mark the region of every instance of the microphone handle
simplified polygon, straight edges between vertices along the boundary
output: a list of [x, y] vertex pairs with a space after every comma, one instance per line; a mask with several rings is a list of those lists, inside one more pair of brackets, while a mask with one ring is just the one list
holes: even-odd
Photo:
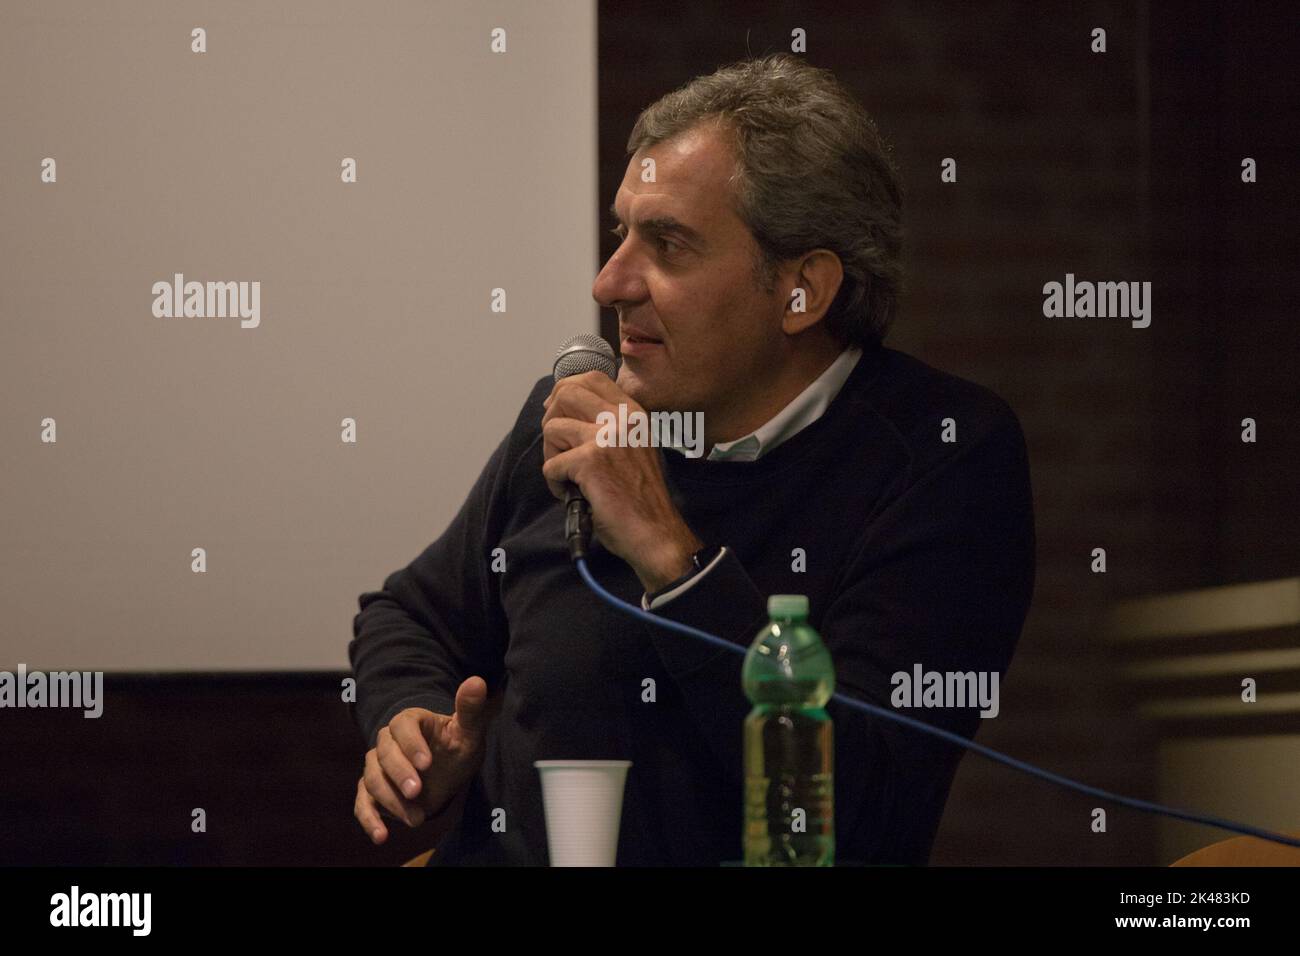
[[577, 485], [572, 482], [566, 482], [565, 505], [565, 536], [571, 559], [575, 561], [587, 556], [592, 530], [590, 506]]

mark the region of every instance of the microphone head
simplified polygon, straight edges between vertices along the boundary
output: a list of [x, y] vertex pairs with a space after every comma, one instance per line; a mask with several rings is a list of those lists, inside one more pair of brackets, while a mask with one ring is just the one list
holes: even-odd
[[592, 334], [579, 334], [568, 339], [557, 351], [553, 366], [553, 377], [557, 382], [562, 378], [595, 370], [601, 371], [612, 379], [616, 379], [618, 367], [613, 349], [601, 336]]

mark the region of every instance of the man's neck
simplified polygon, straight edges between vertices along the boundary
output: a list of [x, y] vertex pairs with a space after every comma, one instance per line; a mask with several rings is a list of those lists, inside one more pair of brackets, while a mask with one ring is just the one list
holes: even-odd
[[721, 414], [704, 415], [704, 446], [706, 450], [719, 443], [734, 441], [755, 431], [774, 417], [815, 380], [843, 353], [844, 346], [829, 339], [817, 348], [803, 348], [789, 354], [773, 373], [764, 373], [761, 388], [757, 388]]

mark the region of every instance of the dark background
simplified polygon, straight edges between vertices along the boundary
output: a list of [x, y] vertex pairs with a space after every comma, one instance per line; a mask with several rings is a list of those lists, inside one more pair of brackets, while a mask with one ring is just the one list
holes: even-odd
[[[1105, 788], [1152, 798], [1156, 742], [1208, 730], [1190, 722], [1145, 723], [1132, 716], [1133, 694], [1115, 678], [1116, 652], [1097, 637], [1106, 607], [1121, 597], [1295, 575], [1300, 564], [1300, 511], [1293, 492], [1300, 455], [1300, 344], [1291, 301], [1297, 278], [1295, 150], [1295, 17], [1291, 4], [999, 3], [655, 3], [601, 3], [599, 49], [601, 261], [614, 250], [606, 212], [626, 167], [625, 141], [638, 112], [669, 90], [734, 59], [789, 49], [791, 28], [807, 30], [809, 61], [830, 68], [858, 94], [894, 149], [906, 185], [908, 291], [887, 344], [996, 390], [1020, 416], [1030, 452], [1038, 533], [1038, 573], [1034, 604], [1003, 692], [1001, 716], [980, 731], [980, 742]], [[0, 714], [0, 864], [394, 864], [428, 848], [428, 835], [397, 826], [387, 846], [373, 848], [351, 816], [364, 745], [339, 701], [341, 674], [107, 675], [105, 693], [114, 703], [98, 721], [68, 711], [10, 710]], [[1085, 823], [1094, 799], [1069, 794], [970, 755], [960, 769], [935, 846], [933, 864], [1160, 864], [1153, 817], [1114, 807], [1106, 834], [1089, 834]], [[1071, 272], [1082, 281], [1152, 281], [1152, 326], [1135, 330], [1123, 319], [1049, 320], [1041, 315], [1043, 284]], [[1300, 715], [1279, 714], [1216, 730], [1221, 733], [1298, 732]], [[208, 835], [189, 832], [193, 806], [207, 809]], [[1107, 574], [1089, 571], [1093, 547], [1107, 548]], [[1241, 418], [1258, 421], [1258, 443], [1240, 442]], [[943, 157], [958, 160], [958, 183], [938, 179]], [[1090, 53], [1090, 31], [1106, 28], [1108, 53]], [[1258, 183], [1241, 183], [1241, 159], [1257, 160]], [[1282, 674], [1272, 687], [1300, 690], [1300, 674]], [[1294, 645], [1294, 632], [1267, 638]], [[612, 312], [601, 329], [613, 341]]]

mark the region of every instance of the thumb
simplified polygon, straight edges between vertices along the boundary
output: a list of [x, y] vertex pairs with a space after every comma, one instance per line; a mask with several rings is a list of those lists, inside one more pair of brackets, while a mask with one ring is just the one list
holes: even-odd
[[486, 682], [480, 677], [473, 676], [464, 680], [458, 689], [455, 701], [455, 719], [465, 733], [473, 738], [481, 737], [485, 731], [487, 722], [486, 714], [487, 688]]

